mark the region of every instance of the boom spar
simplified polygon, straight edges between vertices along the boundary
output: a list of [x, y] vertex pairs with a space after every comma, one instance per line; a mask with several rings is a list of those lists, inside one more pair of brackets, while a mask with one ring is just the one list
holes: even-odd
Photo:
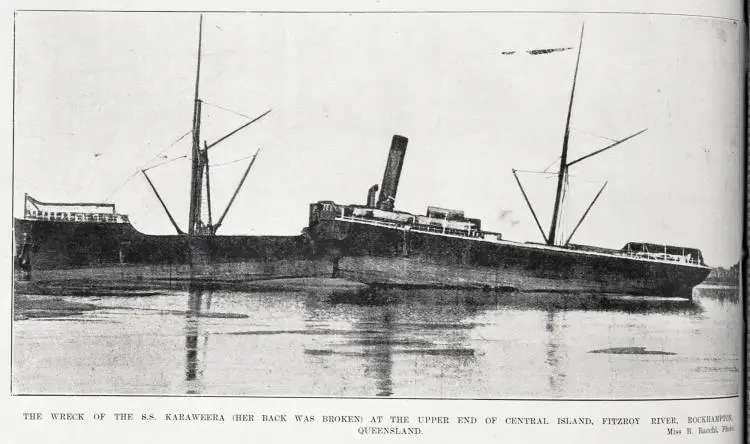
[[177, 233], [181, 235], [185, 234], [179, 227], [173, 217], [171, 213], [168, 209], [165, 203], [158, 192], [155, 186], [150, 179], [146, 173], [146, 169], [140, 171], [144, 176], [151, 187], [167, 215], [174, 228], [176, 229]]

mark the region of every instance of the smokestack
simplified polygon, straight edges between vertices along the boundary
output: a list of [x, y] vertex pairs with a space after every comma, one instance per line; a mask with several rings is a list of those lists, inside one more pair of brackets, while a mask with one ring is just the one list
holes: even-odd
[[376, 206], [376, 200], [377, 192], [379, 188], [377, 184], [376, 184], [369, 188], [366, 203], [367, 207], [371, 208], [375, 208]]
[[393, 137], [380, 191], [377, 207], [383, 210], [392, 211], [394, 207], [397, 190], [402, 168], [408, 140], [407, 138], [399, 135], [394, 135]]

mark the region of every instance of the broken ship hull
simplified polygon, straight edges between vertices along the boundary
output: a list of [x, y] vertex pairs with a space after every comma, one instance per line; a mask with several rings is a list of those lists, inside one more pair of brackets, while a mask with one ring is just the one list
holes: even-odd
[[149, 235], [139, 232], [129, 223], [81, 223], [62, 221], [15, 219], [15, 235], [17, 262], [35, 278], [138, 279], [159, 279], [200, 278], [210, 280], [245, 280], [301, 277], [330, 276], [330, 263], [312, 259], [307, 250], [309, 244], [305, 236], [197, 236], [173, 235]]
[[[212, 142], [201, 138], [202, 100], [199, 94], [203, 19], [201, 14], [198, 29], [198, 44], [193, 111], [191, 155], [171, 158], [165, 162], [139, 168], [178, 234], [174, 235], [148, 235], [138, 232], [130, 223], [126, 215], [117, 213], [113, 203], [71, 202], [55, 203], [43, 202], [26, 195], [23, 202], [23, 219], [15, 219], [16, 264], [19, 271], [32, 279], [82, 279], [92, 282], [96, 279], [126, 281], [135, 279], [168, 280], [184, 278], [201, 280], [243, 282], [248, 280], [319, 276], [321, 263], [311, 259], [306, 250], [309, 244], [304, 236], [272, 236], [216, 235], [243, 185], [258, 154], [253, 155], [226, 207], [217, 220], [212, 219], [208, 150], [269, 114], [269, 110]], [[187, 230], [183, 231], [178, 225], [146, 172], [182, 157], [191, 157], [190, 201]], [[169, 158], [163, 150], [152, 160]], [[330, 273], [330, 264], [325, 262], [325, 269]], [[207, 212], [208, 221], [202, 216]]]
[[407, 227], [390, 227], [368, 222], [333, 218], [329, 220], [318, 220], [310, 230], [318, 254], [327, 254], [336, 264], [338, 276], [372, 285], [413, 287], [456, 288], [480, 288], [512, 291], [622, 294], [626, 295], [691, 298], [693, 287], [703, 281], [709, 272], [708, 267], [696, 264], [673, 263], [621, 255], [619, 250], [593, 248], [589, 251], [543, 245], [457, 236], [414, 230]]

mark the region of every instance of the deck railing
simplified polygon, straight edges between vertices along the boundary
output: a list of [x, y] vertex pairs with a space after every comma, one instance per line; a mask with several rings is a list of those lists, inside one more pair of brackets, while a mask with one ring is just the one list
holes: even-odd
[[693, 264], [698, 265], [703, 265], [701, 259], [691, 254], [686, 254], [684, 255], [678, 254], [658, 253], [646, 252], [623, 251], [614, 253], [622, 256], [655, 260], [670, 262]]
[[80, 222], [99, 223], [128, 223], [129, 219], [127, 215], [115, 213], [98, 213], [76, 212], [71, 212], [28, 210], [26, 214], [26, 219], [52, 221]]

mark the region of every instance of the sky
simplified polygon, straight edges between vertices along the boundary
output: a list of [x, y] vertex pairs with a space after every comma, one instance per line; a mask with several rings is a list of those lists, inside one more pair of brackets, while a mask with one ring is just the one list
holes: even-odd
[[[605, 180], [608, 185], [572, 242], [617, 248], [632, 240], [701, 248], [708, 264], [728, 266], [739, 259], [741, 239], [741, 27], [735, 21], [694, 17], [615, 14], [340, 14], [205, 14], [200, 96], [204, 103], [202, 135], [209, 143], [270, 108], [272, 113], [211, 151], [213, 214], [222, 212], [253, 153], [260, 147], [258, 158], [219, 234], [297, 234], [307, 224], [308, 204], [320, 200], [363, 204], [369, 186], [380, 182], [393, 133], [410, 138], [395, 206], [401, 210], [423, 214], [428, 205], [462, 209], [467, 216], [481, 218], [485, 229], [502, 232], [505, 239], [538, 241], [542, 240], [510, 170], [540, 171], [555, 164], [560, 153], [581, 27], [585, 28], [571, 122], [570, 159], [574, 159], [647, 127], [647, 132], [613, 149], [573, 166], [563, 225], [568, 233]], [[192, 13], [19, 12], [16, 19], [14, 178], [15, 215], [21, 216], [23, 192], [43, 201], [109, 201], [141, 231], [152, 235], [175, 232], [139, 169], [176, 159], [148, 172], [181, 228], [186, 229], [189, 198], [189, 163], [190, 137], [177, 140], [191, 128], [199, 15]], [[519, 173], [545, 230], [549, 227], [555, 188], [554, 175]], [[532, 57], [525, 50], [566, 47], [573, 49]]]

